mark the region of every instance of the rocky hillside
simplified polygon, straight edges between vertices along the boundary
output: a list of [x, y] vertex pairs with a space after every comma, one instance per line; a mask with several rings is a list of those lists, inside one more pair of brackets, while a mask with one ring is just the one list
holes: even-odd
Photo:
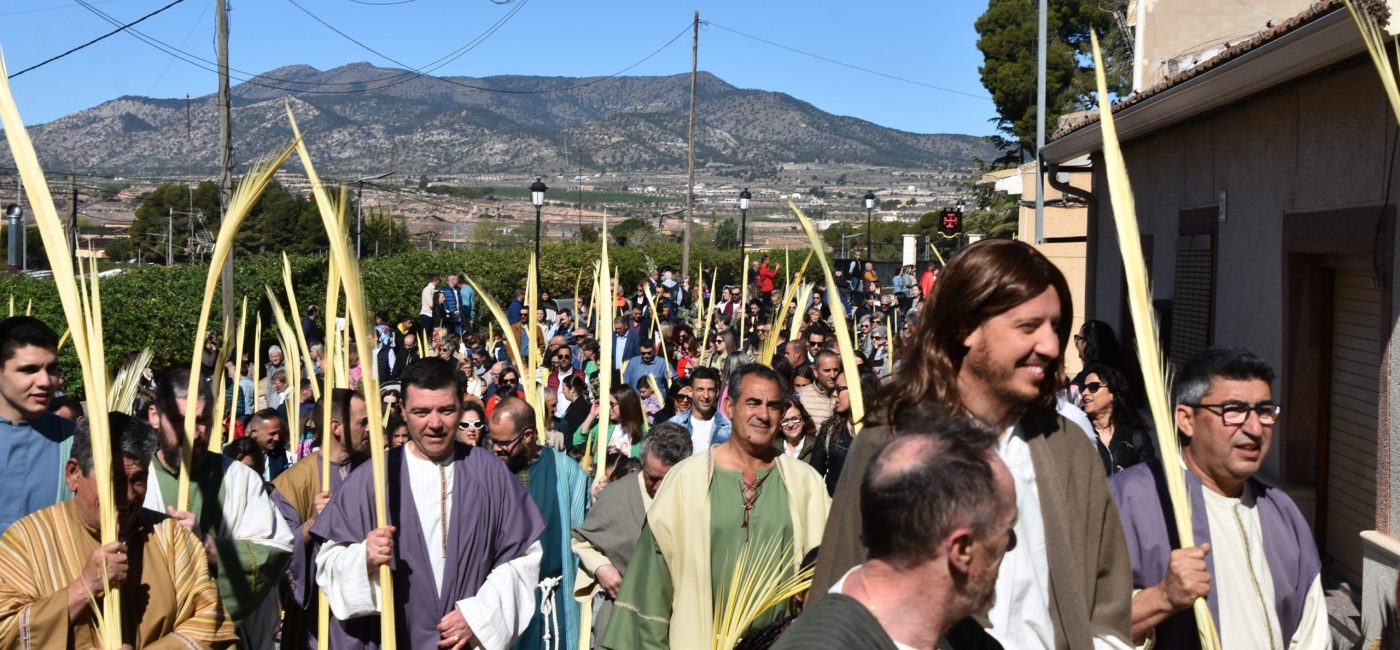
[[[234, 87], [235, 157], [243, 161], [269, 152], [291, 137], [283, 112], [284, 101], [291, 102], [319, 164], [329, 173], [351, 174], [389, 169], [450, 173], [553, 171], [583, 165], [592, 170], [665, 170], [685, 167], [689, 76], [593, 78], [511, 76], [434, 78], [360, 63], [321, 72], [308, 66], [282, 67]], [[978, 137], [953, 134], [917, 134], [883, 127], [863, 120], [830, 114], [786, 94], [738, 88], [703, 72], [698, 81], [699, 115], [697, 165], [769, 166], [787, 162], [825, 162], [955, 170], [971, 168], [973, 158], [994, 159], [995, 151]], [[213, 95], [192, 99], [188, 122], [185, 100], [123, 97], [30, 129], [46, 169], [138, 173], [209, 173], [216, 166], [217, 114]]]

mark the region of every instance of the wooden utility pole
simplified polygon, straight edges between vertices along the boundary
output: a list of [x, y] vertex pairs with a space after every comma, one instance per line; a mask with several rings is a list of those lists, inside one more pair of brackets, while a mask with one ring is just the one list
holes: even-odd
[[69, 177], [70, 185], [70, 198], [71, 196], [70, 209], [69, 236], [74, 256], [75, 268], [82, 269], [79, 265], [78, 252], [79, 248], [78, 235], [79, 231], [78, 226], [78, 206], [79, 198], [78, 189], [76, 183], [75, 173], [70, 171]]
[[698, 60], [698, 33], [700, 14], [698, 10], [694, 13], [692, 56], [692, 71], [690, 89], [690, 107], [688, 137], [688, 176], [686, 218], [683, 233], [683, 252], [682, 269], [689, 269], [691, 245], [691, 236], [694, 206], [695, 166], [695, 137], [697, 104], [696, 99]]
[[[229, 58], [228, 45], [229, 33], [227, 0], [217, 0], [216, 9], [217, 48], [219, 81], [218, 102], [220, 129], [221, 205], [225, 210], [231, 198], [233, 181], [233, 154], [231, 128], [231, 101], [229, 77]], [[230, 253], [222, 270], [222, 301], [224, 312], [225, 323], [233, 322], [235, 305], [233, 279], [233, 257]]]

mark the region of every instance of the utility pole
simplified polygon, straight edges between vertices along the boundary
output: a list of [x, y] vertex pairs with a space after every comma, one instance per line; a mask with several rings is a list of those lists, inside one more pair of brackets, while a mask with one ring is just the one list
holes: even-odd
[[78, 248], [78, 190], [76, 184], [75, 175], [71, 170], [69, 175], [70, 185], [70, 196], [71, 200], [70, 209], [70, 221], [69, 228], [75, 265], [77, 268]]
[[[1035, 158], [1036, 168], [1035, 233], [1035, 242], [1038, 246], [1044, 243], [1044, 170], [1042, 152], [1045, 144], [1046, 74], [1048, 18], [1047, 0], [1039, 0], [1037, 66], [1037, 138]], [[1100, 101], [1108, 101], [1106, 97]]]
[[[233, 176], [233, 154], [231, 128], [231, 101], [229, 75], [229, 53], [228, 49], [229, 33], [227, 0], [216, 0], [216, 18], [219, 85], [218, 95], [220, 128], [221, 204], [225, 213], [232, 194]], [[222, 270], [222, 298], [225, 322], [233, 322], [235, 305], [233, 278], [233, 257], [230, 253]]]
[[[21, 236], [21, 251], [20, 258], [22, 271], [27, 271], [27, 222], [22, 216], [19, 225]], [[23, 184], [22, 177], [17, 174], [17, 189], [16, 204], [22, 207], [23, 203]]]
[[168, 267], [172, 265], [173, 259], [173, 207], [168, 209], [167, 224], [167, 251], [166, 266]]
[[696, 97], [698, 60], [698, 31], [700, 19], [700, 14], [697, 9], [694, 14], [692, 54], [692, 71], [690, 89], [690, 107], [688, 137], [688, 163], [689, 171], [688, 176], [686, 217], [683, 232], [683, 252], [682, 269], [690, 269], [689, 265], [691, 246], [691, 236], [694, 206], [695, 160]]

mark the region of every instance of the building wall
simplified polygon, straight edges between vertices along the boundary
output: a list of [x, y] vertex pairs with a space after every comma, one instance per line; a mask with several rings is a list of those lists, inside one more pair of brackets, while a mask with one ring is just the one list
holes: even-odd
[[[1397, 246], [1393, 212], [1383, 213], [1382, 202], [1400, 203], [1400, 174], [1385, 179], [1396, 123], [1368, 61], [1354, 60], [1338, 68], [1304, 78], [1218, 112], [1178, 124], [1124, 144], [1141, 231], [1151, 239], [1151, 269], [1155, 301], [1174, 297], [1177, 233], [1182, 209], [1216, 206], [1224, 192], [1225, 220], [1217, 224], [1214, 310], [1210, 329], [1213, 343], [1246, 347], [1281, 371], [1274, 394], [1295, 396], [1299, 403], [1288, 403], [1261, 478], [1285, 486], [1312, 520], [1317, 445], [1323, 435], [1305, 416], [1312, 401], [1325, 400], [1326, 382], [1307, 361], [1309, 350], [1327, 348], [1327, 340], [1313, 340], [1301, 323], [1311, 315], [1290, 308], [1307, 289], [1292, 284], [1306, 251], [1315, 260], [1329, 254], [1380, 251], [1389, 274], [1389, 286], [1383, 288], [1383, 353], [1378, 431], [1377, 530], [1381, 540], [1367, 549], [1363, 614], [1378, 612], [1383, 594], [1394, 594], [1395, 567], [1400, 549], [1394, 538], [1400, 523], [1400, 480], [1390, 468], [1400, 465], [1400, 450], [1390, 444], [1398, 425], [1387, 415], [1400, 405], [1400, 394], [1392, 378], [1400, 376], [1392, 350], [1398, 341], [1393, 308], [1400, 276], [1389, 260]], [[1122, 272], [1112, 208], [1106, 190], [1100, 190], [1095, 247], [1098, 276], [1091, 315], [1122, 329]], [[1100, 164], [1096, 163], [1094, 188], [1106, 188]], [[1311, 219], [1317, 211], [1337, 215], [1336, 219]]]
[[[1068, 204], [1061, 203], [1065, 195], [1046, 183], [1046, 201], [1053, 203], [1045, 207], [1042, 231], [1046, 241], [1041, 244], [1036, 244], [1035, 209], [1034, 204], [1037, 191], [1034, 162], [1021, 167], [1023, 191], [1016, 238], [1032, 245], [1049, 259], [1065, 276], [1071, 292], [1073, 307], [1072, 331], [1077, 333], [1085, 320], [1086, 306], [1086, 243], [1088, 208], [1073, 196]], [[1066, 373], [1070, 377], [1076, 375], [1083, 366], [1072, 344], [1065, 354]], [[1091, 182], [1091, 174], [1084, 172], [1070, 173], [1069, 184], [1087, 190]]]
[[1276, 25], [1308, 8], [1311, 0], [1251, 0], [1247, 2], [1222, 2], [1218, 0], [1138, 0], [1135, 4], [1137, 11], [1135, 16], [1137, 41], [1134, 90], [1144, 90], [1171, 76], [1168, 64], [1170, 60], [1208, 52], [1226, 43], [1238, 43], [1255, 35], [1270, 21]]

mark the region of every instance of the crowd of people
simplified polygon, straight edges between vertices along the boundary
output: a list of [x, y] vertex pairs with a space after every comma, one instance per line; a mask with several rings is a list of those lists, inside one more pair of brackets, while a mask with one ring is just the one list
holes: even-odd
[[[14, 491], [0, 505], [0, 647], [85, 648], [96, 646], [94, 610], [106, 589], [121, 586], [130, 647], [315, 648], [323, 632], [332, 648], [380, 648], [383, 610], [393, 608], [399, 648], [1063, 648], [1198, 647], [1193, 601], [1205, 598], [1224, 648], [1324, 648], [1330, 641], [1318, 556], [1308, 525], [1287, 494], [1256, 479], [1281, 414], [1269, 365], [1242, 348], [1208, 348], [1177, 369], [1171, 397], [1184, 467], [1164, 467], [1144, 407], [1141, 375], [1107, 324], [1092, 320], [1071, 332], [1072, 304], [1062, 272], [1026, 243], [991, 239], [968, 247], [939, 271], [906, 266], [883, 278], [861, 256], [836, 262], [834, 287], [818, 282], [810, 294], [786, 291], [792, 270], [765, 256], [722, 286], [660, 267], [616, 295], [528, 298], [517, 289], [500, 327], [489, 321], [473, 288], [452, 274], [427, 278], [417, 315], [375, 314], [373, 359], [352, 358], [348, 385], [316, 397], [338, 326], [311, 309], [304, 314], [305, 358], [272, 345], [217, 369], [217, 354], [207, 354], [197, 396], [188, 395], [188, 368], [147, 376], [131, 415], [87, 414], [109, 418], [121, 542], [99, 545], [92, 443], [80, 402], [60, 394], [59, 339], [49, 325], [27, 316], [0, 321], [0, 461]], [[811, 587], [737, 622], [735, 600], [764, 583], [745, 573], [765, 556], [777, 559], [770, 583], [811, 571]], [[1164, 485], [1165, 472], [1183, 472], [1190, 490], [1194, 544], [1181, 545]], [[387, 450], [384, 484], [371, 471], [370, 399], [381, 401]], [[188, 509], [176, 510], [178, 477], [185, 462], [192, 480]], [[192, 455], [182, 455], [184, 416], [190, 408], [198, 419]], [[208, 448], [214, 421], [226, 421], [227, 445]], [[1066, 354], [1073, 345], [1084, 371], [1066, 378]], [[226, 401], [213, 398], [215, 372], [226, 373]], [[312, 370], [296, 387], [289, 365]], [[362, 393], [369, 373], [379, 394]]]

